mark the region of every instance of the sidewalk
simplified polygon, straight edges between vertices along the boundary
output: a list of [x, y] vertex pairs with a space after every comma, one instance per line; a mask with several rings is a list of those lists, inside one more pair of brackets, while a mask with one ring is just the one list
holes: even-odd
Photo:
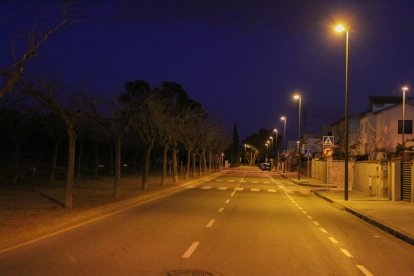
[[344, 201], [344, 191], [336, 190], [335, 186], [326, 184], [318, 180], [304, 177], [299, 182], [297, 179], [297, 173], [292, 173], [278, 173], [282, 176], [299, 185], [303, 185], [315, 187], [314, 191], [316, 195], [334, 204], [338, 205], [346, 211], [371, 224], [414, 246], [414, 205], [410, 203], [402, 201], [391, 201], [387, 199], [379, 197], [374, 197], [364, 193], [353, 191], [348, 192], [348, 201]]

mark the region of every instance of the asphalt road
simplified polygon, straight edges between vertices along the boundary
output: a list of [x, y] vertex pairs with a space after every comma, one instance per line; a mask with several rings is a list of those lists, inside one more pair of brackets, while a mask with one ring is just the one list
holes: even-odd
[[0, 275], [166, 275], [173, 271], [170, 275], [414, 275], [414, 247], [399, 240], [354, 217], [312, 194], [308, 188], [298, 186], [280, 177], [276, 173], [262, 172], [255, 168], [228, 171], [214, 178], [208, 178], [181, 191], [152, 201], [83, 226], [0, 255]]

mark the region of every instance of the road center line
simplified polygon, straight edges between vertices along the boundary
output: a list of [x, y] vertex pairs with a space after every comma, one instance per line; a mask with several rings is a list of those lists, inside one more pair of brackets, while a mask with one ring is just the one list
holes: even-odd
[[354, 257], [352, 255], [348, 250], [341, 248], [340, 250], [342, 251], [344, 255], [350, 258]]
[[225, 209], [222, 207], [217, 211], [220, 213]]
[[215, 222], [215, 220], [210, 220], [208, 224], [206, 226], [207, 228], [211, 228]]
[[360, 269], [364, 275], [369, 276], [373, 276], [373, 275], [365, 266], [361, 265], [356, 265], [358, 269]]
[[338, 241], [333, 237], [329, 237], [329, 239], [330, 239], [332, 243], [337, 244], [338, 244]]
[[201, 242], [193, 242], [189, 248], [187, 250], [182, 256], [182, 258], [190, 258], [191, 256], [194, 252], [200, 243]]
[[321, 227], [320, 229], [322, 231], [320, 232], [327, 233], [326, 229], [325, 229]]

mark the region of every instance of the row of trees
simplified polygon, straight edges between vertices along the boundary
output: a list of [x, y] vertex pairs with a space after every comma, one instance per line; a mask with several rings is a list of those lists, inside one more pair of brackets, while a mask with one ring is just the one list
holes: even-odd
[[[110, 141], [114, 149], [114, 177], [113, 194], [116, 198], [119, 194], [119, 183], [121, 176], [121, 156], [122, 148], [127, 141], [129, 145], [145, 146], [141, 189], [146, 189], [152, 152], [155, 146], [163, 149], [163, 164], [161, 184], [165, 181], [167, 166], [167, 155], [171, 152], [173, 169], [173, 181], [178, 181], [177, 157], [179, 150], [186, 149], [186, 171], [185, 178], [189, 177], [190, 167], [192, 163], [192, 174], [196, 172], [196, 162], [198, 158], [199, 172], [210, 172], [214, 157], [226, 148], [229, 141], [218, 124], [210, 120], [200, 104], [190, 98], [180, 85], [172, 82], [164, 82], [158, 87], [152, 87], [144, 81], [134, 81], [126, 83], [124, 92], [115, 100], [109, 103], [100, 103], [95, 99], [91, 99], [84, 93], [78, 93], [69, 99], [64, 95], [74, 95], [73, 90], [66, 94], [63, 87], [42, 78], [24, 75], [28, 62], [34, 58], [47, 40], [69, 24], [76, 21], [73, 12], [77, 8], [65, 0], [61, 7], [61, 18], [42, 30], [33, 25], [33, 32], [27, 36], [27, 42], [21, 55], [15, 51], [15, 61], [8, 65], [1, 65], [0, 74], [2, 81], [0, 88], [1, 107], [0, 114], [1, 118], [0, 123], [4, 134], [0, 138], [13, 141], [15, 146], [13, 183], [17, 183], [21, 150], [24, 140], [32, 140], [30, 129], [40, 130], [40, 123], [37, 127], [37, 122], [46, 122], [46, 131], [53, 142], [53, 157], [50, 178], [54, 178], [58, 151], [60, 143], [65, 140], [67, 144], [66, 185], [65, 207], [72, 208], [72, 194], [75, 172], [75, 158], [77, 153], [78, 161], [77, 175], [79, 175], [83, 149], [84, 128], [93, 133], [92, 140], [98, 144], [105, 140]], [[8, 98], [16, 98], [17, 90], [19, 94], [33, 99], [45, 109], [39, 113], [33, 103], [21, 106], [22, 101]], [[79, 150], [75, 151], [78, 143]]]
[[[151, 87], [147, 82], [140, 80], [125, 83], [125, 92], [119, 95], [117, 99], [109, 102], [99, 102], [84, 93], [78, 93], [71, 97], [71, 101], [61, 100], [57, 95], [64, 89], [54, 83], [40, 78], [33, 78], [22, 81], [18, 93], [26, 97], [33, 99], [44, 108], [40, 113], [30, 101], [25, 107], [14, 100], [12, 105], [9, 96], [2, 98], [1, 119], [1, 129], [15, 143], [14, 168], [14, 182], [17, 181], [20, 152], [22, 143], [29, 138], [31, 128], [39, 129], [34, 122], [43, 122], [49, 137], [53, 142], [53, 154], [50, 178], [54, 177], [59, 144], [66, 139], [67, 146], [65, 207], [71, 208], [74, 177], [79, 175], [85, 137], [94, 142], [97, 146], [105, 142], [112, 144], [114, 155], [113, 159], [114, 173], [113, 195], [118, 198], [120, 190], [122, 147], [126, 145], [130, 148], [144, 148], [141, 189], [145, 189], [147, 185], [152, 153], [155, 148], [162, 149], [162, 162], [161, 185], [163, 185], [167, 176], [167, 162], [169, 155], [172, 160], [172, 177], [174, 182], [178, 181], [178, 152], [186, 151], [185, 178], [198, 174], [211, 172], [212, 166], [216, 164], [221, 152], [227, 147], [229, 139], [220, 126], [211, 120], [201, 104], [191, 99], [180, 84], [172, 82], [164, 82], [158, 87]], [[96, 174], [99, 157], [96, 153], [95, 174]], [[14, 94], [10, 98], [17, 98]]]

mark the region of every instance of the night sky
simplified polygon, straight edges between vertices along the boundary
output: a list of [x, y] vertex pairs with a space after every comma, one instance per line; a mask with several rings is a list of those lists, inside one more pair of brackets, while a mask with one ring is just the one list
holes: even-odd
[[[292, 100], [293, 92], [301, 92], [307, 131], [319, 134], [320, 126], [332, 123], [344, 115], [345, 54], [345, 35], [333, 32], [335, 22], [345, 22], [350, 28], [350, 112], [364, 112], [368, 107], [368, 96], [373, 95], [399, 96], [402, 84], [414, 85], [414, 1], [379, 0], [373, 1], [325, 1], [195, 0], [118, 1], [76, 1], [76, 16], [79, 20], [64, 29], [50, 39], [41, 49], [37, 58], [30, 63], [29, 71], [50, 73], [68, 84], [81, 84], [92, 94], [105, 98], [113, 98], [122, 91], [125, 82], [140, 79], [148, 81], [152, 86], [158, 86], [161, 81], [172, 81], [182, 84], [190, 97], [200, 102], [214, 118], [220, 119], [231, 132], [233, 124], [237, 123], [240, 137], [244, 138], [262, 127], [283, 129], [279, 118], [283, 113], [287, 115], [288, 138], [293, 139], [297, 137], [298, 104]], [[34, 20], [40, 15], [39, 26], [46, 26], [58, 16], [56, 1], [4, 1], [0, 3], [1, 66], [8, 64], [12, 55], [12, 41], [17, 39], [17, 49], [21, 49], [21, 39], [30, 29]]]

